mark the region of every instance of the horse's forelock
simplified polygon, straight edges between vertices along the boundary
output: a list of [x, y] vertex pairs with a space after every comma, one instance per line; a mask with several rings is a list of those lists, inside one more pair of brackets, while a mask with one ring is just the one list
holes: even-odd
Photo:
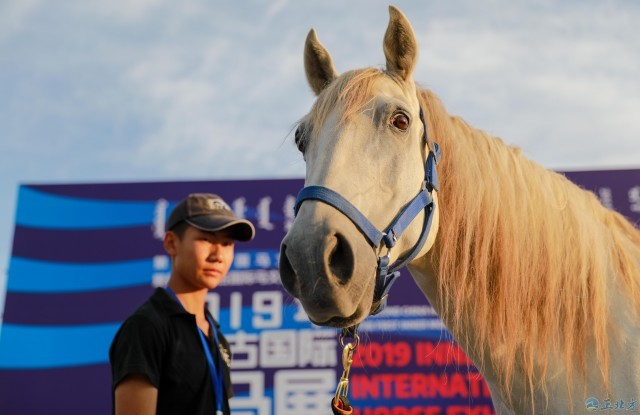
[[[344, 123], [353, 117], [353, 115], [362, 110], [371, 99], [374, 82], [382, 76], [383, 72], [374, 68], [365, 68], [367, 69], [355, 70], [346, 72], [336, 79], [321, 92], [313, 106], [309, 115], [308, 122], [313, 126], [322, 126], [330, 112], [338, 106], [339, 106], [342, 112], [339, 122]], [[320, 128], [313, 128], [314, 135], [319, 134]]]

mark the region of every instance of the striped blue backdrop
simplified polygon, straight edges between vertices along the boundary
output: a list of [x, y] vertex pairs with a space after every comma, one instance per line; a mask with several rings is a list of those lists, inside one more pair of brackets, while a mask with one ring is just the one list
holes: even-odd
[[[0, 336], [0, 414], [106, 414], [111, 412], [110, 373], [108, 362], [108, 347], [121, 322], [149, 296], [153, 289], [154, 278], [168, 271], [168, 264], [158, 260], [164, 253], [158, 233], [169, 210], [190, 192], [208, 192], [220, 194], [226, 201], [240, 201], [243, 214], [257, 226], [257, 238], [245, 246], [237, 245], [235, 271], [274, 271], [277, 267], [278, 248], [291, 215], [291, 202], [304, 182], [299, 179], [283, 180], [163, 182], [48, 185], [23, 185], [19, 187], [13, 244], [8, 273], [5, 307]], [[640, 170], [610, 170], [606, 171], [564, 172], [570, 179], [595, 192], [609, 204], [636, 222], [640, 221]], [[424, 303], [424, 299], [407, 278], [401, 278], [390, 301]], [[282, 329], [295, 329], [312, 327], [291, 318], [297, 310], [289, 298], [284, 306]], [[231, 319], [228, 297], [220, 305], [220, 319], [226, 332], [234, 332], [227, 322]], [[252, 317], [247, 295], [242, 301], [241, 320], [249, 321]], [[270, 283], [266, 289], [281, 290], [279, 284]], [[258, 288], [246, 287], [247, 294]]]
[[277, 264], [277, 248], [284, 233], [282, 205], [287, 196], [294, 196], [302, 184], [302, 180], [215, 181], [49, 185], [23, 185], [19, 187], [13, 245], [8, 272], [5, 307], [0, 335], [0, 414], [42, 414], [46, 413], [87, 414], [111, 413], [108, 347], [122, 321], [151, 294], [154, 273], [165, 271], [154, 265], [154, 257], [165, 254], [156, 231], [175, 204], [191, 192], [209, 192], [218, 194], [228, 201], [239, 199], [244, 201], [244, 215], [259, 227], [260, 215], [257, 208], [266, 196], [280, 206], [267, 214], [272, 230], [260, 229], [256, 239], [247, 247], [238, 246], [237, 252], [254, 259], [241, 267], [251, 270], [261, 267], [255, 263], [255, 253], [268, 254], [271, 269]]

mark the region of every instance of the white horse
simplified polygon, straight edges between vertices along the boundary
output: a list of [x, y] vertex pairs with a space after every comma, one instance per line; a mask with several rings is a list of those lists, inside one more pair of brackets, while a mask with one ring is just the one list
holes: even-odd
[[[584, 413], [586, 398], [622, 400], [626, 409], [640, 398], [640, 232], [622, 216], [602, 206], [593, 194], [582, 190], [563, 177], [524, 158], [520, 151], [448, 114], [435, 94], [417, 86], [412, 77], [419, 49], [410, 23], [400, 11], [390, 6], [390, 19], [384, 39], [385, 70], [370, 68], [338, 74], [328, 52], [311, 29], [306, 41], [304, 56], [307, 80], [318, 97], [309, 114], [300, 120], [295, 140], [306, 161], [306, 196], [299, 199], [296, 219], [281, 245], [280, 273], [285, 289], [300, 300], [311, 321], [321, 325], [348, 327], [359, 323], [384, 300], [385, 291], [375, 282], [378, 263], [388, 255], [391, 262], [410, 258], [409, 269], [421, 290], [488, 382], [497, 414], [547, 413], [552, 414]], [[427, 183], [427, 201], [417, 209], [417, 216], [400, 236], [362, 228], [386, 228], [418, 193], [423, 193]], [[440, 185], [425, 182], [425, 162], [436, 153], [433, 142], [439, 143], [443, 156], [438, 166]], [[427, 216], [431, 218], [428, 235], [421, 239]], [[354, 210], [366, 219], [354, 220]], [[425, 115], [425, 125], [420, 120], [421, 107]], [[426, 126], [430, 140], [423, 140]]]

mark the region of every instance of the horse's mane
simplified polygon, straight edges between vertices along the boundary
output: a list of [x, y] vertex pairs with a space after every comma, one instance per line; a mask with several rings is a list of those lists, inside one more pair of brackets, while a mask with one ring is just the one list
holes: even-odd
[[[577, 368], [567, 364], [567, 388], [573, 372], [586, 376], [586, 344], [593, 338], [604, 385], [608, 382], [609, 354], [609, 331], [616, 328], [610, 317], [611, 301], [607, 282], [616, 278], [633, 303], [633, 309], [640, 312], [640, 232], [621, 215], [602, 206], [593, 193], [581, 189], [560, 174], [547, 170], [524, 157], [519, 149], [505, 145], [501, 140], [471, 127], [461, 119], [448, 115], [439, 99], [429, 90], [421, 89], [418, 98], [425, 112], [430, 137], [441, 145], [443, 155], [438, 167], [440, 182], [439, 202], [440, 222], [436, 244], [430, 253], [437, 270], [443, 317], [456, 338], [463, 339], [481, 356], [488, 356], [491, 361], [475, 362], [480, 366], [490, 364], [508, 392], [516, 369], [522, 370], [531, 391], [545, 375], [551, 358], [567, 362], [578, 360]], [[342, 122], [364, 108], [372, 97], [372, 85], [384, 72], [378, 69], [369, 68], [345, 73], [325, 88], [312, 108], [307, 126], [322, 125], [329, 112], [339, 103], [342, 107]], [[473, 336], [469, 336], [467, 329], [473, 329]]]
[[636, 311], [640, 310], [640, 232], [621, 215], [602, 206], [594, 194], [580, 188], [561, 175], [548, 170], [525, 158], [519, 149], [505, 145], [501, 140], [471, 127], [460, 118], [449, 116], [438, 98], [431, 91], [423, 90], [418, 94], [426, 112], [431, 135], [441, 146], [443, 155], [439, 167], [441, 189], [439, 195], [440, 228], [432, 257], [437, 267], [440, 294], [445, 306], [443, 317], [449, 321], [455, 337], [464, 338], [463, 321], [474, 329], [475, 349], [491, 357], [491, 363], [509, 392], [513, 373], [518, 366], [524, 373], [530, 390], [546, 374], [550, 355], [566, 362], [578, 360], [578, 368], [567, 364], [567, 387], [575, 370], [586, 376], [586, 343], [593, 338], [604, 385], [608, 382], [610, 330], [615, 330], [615, 323], [610, 318], [611, 300], [607, 283], [617, 279], [630, 298]]

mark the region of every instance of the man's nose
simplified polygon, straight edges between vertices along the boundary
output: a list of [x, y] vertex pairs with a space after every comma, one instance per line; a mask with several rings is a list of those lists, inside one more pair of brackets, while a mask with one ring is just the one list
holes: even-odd
[[221, 260], [221, 248], [220, 244], [219, 244], [214, 243], [210, 244], [210, 252], [208, 256], [207, 260], [211, 262], [216, 262]]

